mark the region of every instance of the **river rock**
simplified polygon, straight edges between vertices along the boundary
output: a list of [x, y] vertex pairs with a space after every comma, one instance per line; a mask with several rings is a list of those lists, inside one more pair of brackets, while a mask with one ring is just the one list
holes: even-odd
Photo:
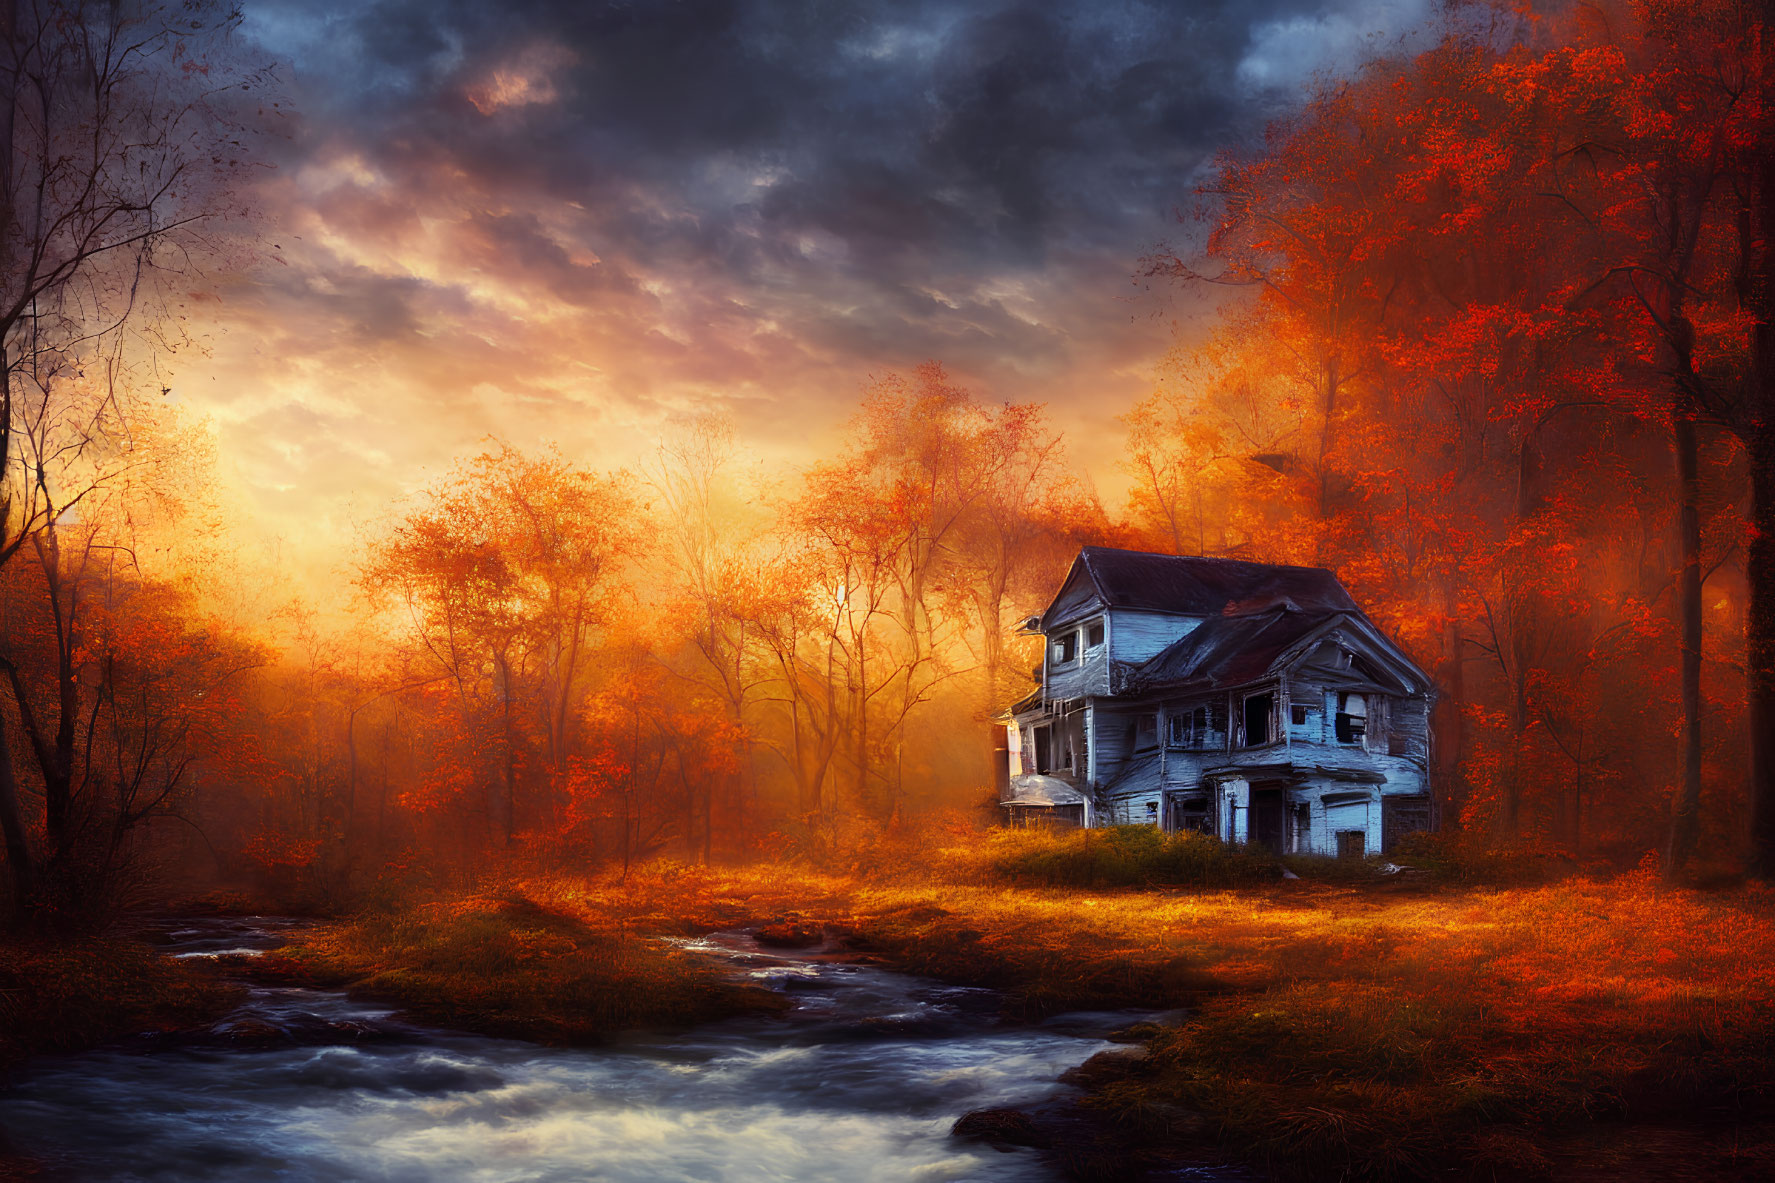
[[980, 1141], [1001, 1149], [1014, 1147], [1047, 1148], [1049, 1139], [1028, 1114], [1012, 1108], [992, 1108], [970, 1111], [957, 1120], [951, 1130], [951, 1136], [962, 1139]]
[[1114, 1048], [1098, 1053], [1079, 1065], [1064, 1072], [1059, 1078], [1061, 1082], [1095, 1092], [1108, 1084], [1131, 1077], [1140, 1071], [1148, 1057], [1147, 1047], [1140, 1045], [1129, 1045]]
[[219, 1030], [219, 1034], [230, 1043], [248, 1047], [265, 1048], [289, 1044], [293, 1042], [286, 1032], [273, 1024], [258, 1019], [244, 1019]]
[[800, 919], [789, 918], [772, 922], [756, 929], [753, 934], [760, 945], [781, 948], [805, 948], [821, 944], [824, 940], [824, 933], [821, 927]]

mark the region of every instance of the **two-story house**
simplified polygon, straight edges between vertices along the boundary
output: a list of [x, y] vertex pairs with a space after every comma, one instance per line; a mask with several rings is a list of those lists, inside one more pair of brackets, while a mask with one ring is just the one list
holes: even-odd
[[1434, 827], [1428, 772], [1433, 689], [1428, 677], [1364, 615], [1332, 573], [1322, 569], [1088, 547], [1079, 554], [1053, 603], [1022, 630], [1046, 638], [1037, 690], [1010, 709], [1012, 777], [1005, 806], [1014, 820], [1040, 815], [1092, 825], [1150, 823], [1168, 830], [1191, 829], [1279, 851], [1353, 856], [1390, 850], [1401, 835]]

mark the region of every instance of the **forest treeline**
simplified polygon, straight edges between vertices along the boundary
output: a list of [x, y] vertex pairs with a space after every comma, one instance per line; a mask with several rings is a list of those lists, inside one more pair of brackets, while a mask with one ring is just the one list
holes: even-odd
[[[1214, 326], [1156, 362], [1155, 393], [1101, 429], [1126, 436], [1127, 504], [1104, 505], [1040, 405], [982, 398], [931, 362], [869, 379], [835, 456], [796, 472], [760, 474], [719, 412], [670, 423], [654, 453], [602, 472], [557, 451], [489, 441], [442, 480], [386, 511], [349, 556], [350, 620], [287, 601], [250, 615], [194, 541], [211, 528], [200, 439], [156, 395], [154, 359], [174, 341], [189, 259], [232, 251], [213, 214], [245, 199], [230, 172], [249, 160], [264, 77], [231, 55], [229, 10], [20, 2], [4, 34], [13, 148], [2, 167], [4, 414], [0, 419], [0, 813], [12, 906], [40, 917], [97, 915], [167, 872], [324, 896], [395, 869], [423, 875], [513, 858], [580, 865], [815, 852], [938, 807], [991, 812], [993, 716], [1030, 689], [1038, 651], [1014, 636], [1086, 543], [1327, 566], [1439, 682], [1433, 789], [1458, 840], [1681, 867], [1697, 853], [1775, 870], [1775, 327], [1775, 48], [1767, 5], [1736, 0], [1579, 4], [1455, 3], [1404, 47], [1318, 89], [1253, 148], [1224, 155], [1172, 248], [1138, 264], [1151, 281], [1217, 290]], [[185, 85], [193, 60], [242, 89]]]

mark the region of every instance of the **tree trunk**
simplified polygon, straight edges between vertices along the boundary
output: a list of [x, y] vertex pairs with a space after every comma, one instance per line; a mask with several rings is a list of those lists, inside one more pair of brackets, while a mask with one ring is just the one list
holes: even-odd
[[34, 868], [22, 814], [15, 768], [5, 730], [5, 720], [0, 716], [0, 831], [3, 835], [13, 892], [13, 908], [16, 915], [22, 916], [28, 909], [35, 894]]
[[1521, 812], [1528, 720], [1526, 671], [1522, 667], [1524, 646], [1517, 646], [1512, 674], [1512, 692], [1510, 714], [1511, 754], [1508, 774], [1501, 785], [1498, 812], [1494, 826], [1494, 835], [1507, 843], [1517, 842], [1521, 832]]
[[1433, 733], [1436, 775], [1433, 791], [1437, 829], [1446, 826], [1449, 818], [1459, 819], [1466, 795], [1462, 789], [1461, 766], [1465, 742], [1463, 706], [1465, 699], [1464, 673], [1465, 665], [1457, 597], [1452, 580], [1444, 588], [1445, 615], [1443, 676], [1440, 681], [1442, 694], [1435, 707], [1440, 720]]
[[1679, 407], [1674, 432], [1679, 485], [1679, 526], [1681, 557], [1678, 603], [1681, 638], [1680, 692], [1682, 721], [1683, 780], [1672, 806], [1670, 829], [1663, 867], [1666, 878], [1675, 878], [1694, 851], [1699, 830], [1702, 759], [1702, 708], [1700, 685], [1702, 651], [1702, 583], [1700, 561], [1699, 484], [1699, 450], [1695, 418], [1690, 407]]
[[[705, 786], [703, 801], [703, 836], [701, 862], [705, 867], [711, 863], [714, 808], [713, 804], [714, 796], [713, 783]], [[732, 783], [732, 776], [723, 776], [722, 784]]]
[[[1746, 618], [1750, 744], [1751, 873], [1763, 879], [1775, 879], [1775, 415], [1766, 415], [1749, 442], [1750, 475], [1752, 492], [1752, 527], [1747, 560], [1748, 603]], [[1759, 369], [1759, 380], [1775, 386], [1775, 326], [1759, 322], [1757, 332]], [[1764, 392], [1765, 408], [1775, 408], [1775, 391]]]
[[517, 760], [512, 722], [512, 700], [514, 692], [509, 662], [503, 651], [497, 659], [502, 704], [503, 792], [503, 845], [508, 849], [512, 847], [517, 826], [516, 809], [517, 794], [516, 781]]
[[1769, 115], [1769, 97], [1775, 94], [1775, 65], [1768, 44], [1775, 35], [1775, 2], [1765, 0], [1760, 7], [1763, 41], [1761, 91], [1765, 123], [1753, 170], [1754, 212], [1754, 265], [1748, 268], [1748, 310], [1752, 313], [1751, 360], [1743, 429], [1749, 460], [1752, 507], [1746, 569], [1748, 592], [1746, 628], [1750, 746], [1749, 791], [1752, 815], [1749, 871], [1762, 879], [1775, 879], [1775, 150], [1775, 116]]

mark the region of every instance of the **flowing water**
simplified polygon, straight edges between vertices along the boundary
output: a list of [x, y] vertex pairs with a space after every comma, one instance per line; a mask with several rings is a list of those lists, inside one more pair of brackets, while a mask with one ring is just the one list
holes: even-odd
[[[947, 986], [832, 957], [767, 952], [737, 933], [686, 943], [789, 995], [795, 1006], [784, 1017], [737, 1020], [658, 1037], [635, 1036], [611, 1048], [570, 1050], [420, 1028], [396, 1021], [388, 1008], [321, 991], [253, 986], [246, 1002], [203, 1036], [38, 1061], [0, 1092], [0, 1124], [17, 1148], [77, 1181], [348, 1183], [668, 1183], [672, 1181], [998, 1181], [1054, 1179], [1054, 1171], [1030, 1151], [1001, 1152], [947, 1136], [957, 1116], [974, 1108], [1031, 1104], [1067, 1091], [1055, 1077], [1107, 1046], [1100, 1035], [1131, 1016], [1068, 1016], [1038, 1027], [1000, 1025], [993, 992]], [[166, 931], [169, 954], [185, 957], [251, 954], [280, 944], [293, 921], [187, 921]]]

